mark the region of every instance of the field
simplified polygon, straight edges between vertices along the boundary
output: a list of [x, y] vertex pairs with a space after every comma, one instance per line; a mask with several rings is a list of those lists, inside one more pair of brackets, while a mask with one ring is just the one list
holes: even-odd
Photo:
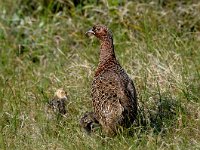
[[[49, 0], [0, 0], [0, 7], [0, 121], [0, 149], [18, 150], [27, 149], [57, 149], [78, 150], [92, 149], [96, 150], [133, 149], [200, 149], [200, 14], [200, 2], [196, 0], [140, 0], [132, 1], [98, 0], [87, 0], [81, 3], [74, 3], [70, 0], [61, 0], [57, 2]], [[112, 30], [117, 58], [123, 67], [134, 81], [137, 89], [140, 112], [137, 123], [112, 138], [106, 137], [102, 134], [100, 129], [91, 135], [88, 135], [80, 129], [79, 120], [84, 113], [92, 110], [90, 90], [95, 69], [98, 65], [99, 51], [99, 42], [94, 38], [87, 38], [84, 33], [95, 24], [105, 24]], [[55, 90], [62, 87], [69, 93], [69, 100], [67, 104], [67, 117], [62, 117], [52, 113], [50, 118], [46, 108], [47, 102], [53, 97]]]

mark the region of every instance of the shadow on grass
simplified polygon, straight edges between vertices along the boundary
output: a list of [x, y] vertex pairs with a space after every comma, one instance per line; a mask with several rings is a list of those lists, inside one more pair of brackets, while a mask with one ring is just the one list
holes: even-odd
[[[175, 127], [176, 123], [176, 120], [178, 120], [178, 118], [180, 111], [183, 111], [183, 108], [181, 106], [180, 102], [179, 102], [171, 97], [164, 93], [165, 94], [159, 94], [159, 98], [157, 97], [153, 103], [149, 106], [144, 106], [147, 104], [142, 104], [139, 106], [138, 117], [136, 125], [138, 127], [143, 131], [145, 132], [146, 131], [153, 130], [153, 133], [156, 134], [165, 134], [170, 128]], [[132, 133], [133, 131], [129, 132]]]

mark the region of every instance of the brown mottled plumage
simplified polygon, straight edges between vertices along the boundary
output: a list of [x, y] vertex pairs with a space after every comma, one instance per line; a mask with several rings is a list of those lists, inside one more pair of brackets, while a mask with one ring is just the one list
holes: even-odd
[[52, 108], [54, 112], [59, 113], [64, 115], [65, 113], [66, 115], [66, 111], [65, 107], [67, 98], [67, 93], [61, 88], [56, 91], [53, 99], [49, 101], [49, 105], [51, 109]]
[[101, 125], [104, 132], [108, 135], [113, 135], [116, 133], [117, 127], [121, 126], [124, 127], [129, 127], [133, 123], [136, 118], [137, 112], [137, 100], [136, 91], [134, 85], [132, 81], [128, 76], [117, 60], [115, 56], [113, 41], [112, 35], [106, 26], [102, 25], [96, 25], [85, 33], [89, 35], [91, 34], [95, 36], [99, 39], [101, 44], [100, 53], [99, 64], [96, 70], [92, 85], [92, 99], [94, 111], [97, 120]]

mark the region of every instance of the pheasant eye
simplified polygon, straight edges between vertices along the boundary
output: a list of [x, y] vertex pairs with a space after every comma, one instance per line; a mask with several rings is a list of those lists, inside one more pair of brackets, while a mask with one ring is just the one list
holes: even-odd
[[99, 31], [100, 31], [100, 28], [97, 28], [94, 30]]

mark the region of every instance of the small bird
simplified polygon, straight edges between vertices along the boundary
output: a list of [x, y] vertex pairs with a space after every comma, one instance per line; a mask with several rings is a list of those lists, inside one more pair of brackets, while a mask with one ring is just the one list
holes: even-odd
[[55, 113], [58, 113], [64, 115], [66, 114], [66, 109], [65, 107], [67, 99], [68, 99], [67, 92], [62, 89], [64, 88], [59, 88], [61, 89], [57, 89], [55, 93], [54, 98], [48, 102], [50, 108], [52, 108]]
[[80, 120], [80, 126], [89, 134], [94, 131], [95, 127], [97, 127], [99, 123], [98, 122], [96, 119], [94, 112], [86, 112], [82, 118]]
[[97, 66], [92, 84], [92, 88], [91, 93], [94, 112], [95, 118], [99, 123], [102, 127], [103, 132], [108, 136], [112, 136], [116, 134], [119, 127], [130, 127], [136, 119], [137, 113], [137, 97], [135, 87], [132, 81], [124, 70], [121, 66], [116, 58], [114, 50], [113, 39], [111, 31], [107, 27], [103, 25], [94, 25], [93, 28], [86, 32], [86, 35], [94, 35], [100, 42], [100, 54], [98, 68]]

